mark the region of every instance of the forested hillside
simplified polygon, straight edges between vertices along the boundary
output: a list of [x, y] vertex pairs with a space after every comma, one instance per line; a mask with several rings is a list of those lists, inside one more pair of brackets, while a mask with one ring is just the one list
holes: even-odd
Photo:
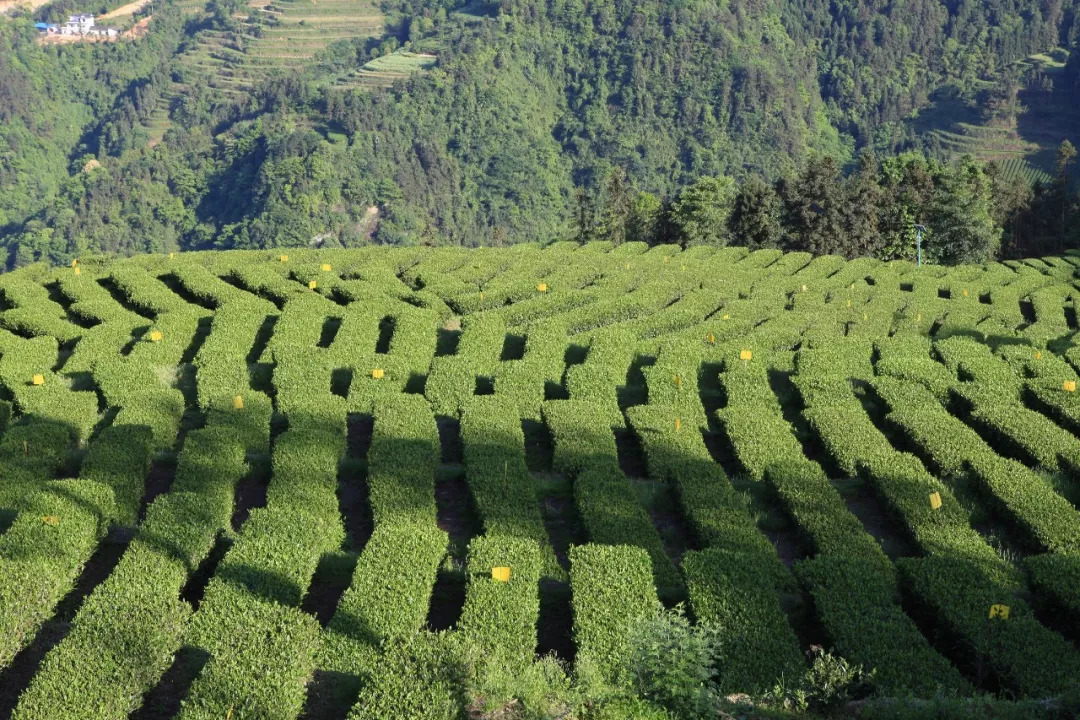
[[[959, 249], [938, 248], [935, 259], [977, 261], [1004, 252], [1059, 250], [1075, 244], [1076, 198], [1070, 188], [1068, 151], [1055, 160], [1053, 149], [1080, 130], [1071, 109], [1079, 100], [1076, 0], [894, 3], [763, 0], [759, 2], [508, 0], [467, 5], [433, 0], [387, 0], [377, 12], [364, 2], [311, 8], [301, 0], [280, 0], [258, 8], [233, 0], [167, 0], [156, 5], [146, 36], [129, 42], [40, 46], [28, 14], [0, 20], [0, 233], [9, 266], [87, 254], [191, 249], [364, 244], [500, 244], [565, 237], [725, 243], [731, 232], [747, 232], [746, 211], [768, 230], [743, 244], [906, 258], [916, 222], [951, 246], [954, 229], [939, 218], [974, 218], [976, 237]], [[943, 97], [974, 113], [1015, 119], [1041, 98], [1048, 152], [1042, 174], [964, 161], [942, 142], [942, 128], [918, 123], [945, 105]], [[861, 171], [864, 191], [896, 192], [890, 218], [830, 219], [824, 207], [845, 197]], [[699, 238], [676, 210], [698, 201], [683, 188], [714, 181], [727, 189], [701, 216], [714, 229]], [[870, 240], [810, 239], [844, 226], [844, 238], [878, 227]], [[1024, 65], [1027, 57], [1048, 51], [1057, 59], [1037, 68]], [[39, 8], [39, 19], [80, 4]], [[888, 168], [919, 170], [902, 182]], [[858, 160], [862, 150], [874, 150], [880, 160]], [[980, 160], [1000, 157], [972, 148]]]

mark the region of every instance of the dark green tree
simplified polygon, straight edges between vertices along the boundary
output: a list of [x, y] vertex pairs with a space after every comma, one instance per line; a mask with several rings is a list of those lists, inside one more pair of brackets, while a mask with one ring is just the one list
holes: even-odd
[[773, 186], [756, 177], [750, 177], [739, 186], [728, 221], [729, 232], [734, 244], [747, 246], [754, 249], [779, 247], [783, 237], [782, 213], [783, 209], [779, 196]]

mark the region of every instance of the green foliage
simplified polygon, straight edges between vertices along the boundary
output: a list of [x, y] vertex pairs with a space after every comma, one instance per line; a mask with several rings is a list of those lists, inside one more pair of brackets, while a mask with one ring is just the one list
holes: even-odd
[[691, 604], [695, 617], [715, 634], [713, 640], [718, 687], [721, 691], [734, 692], [763, 691], [771, 687], [777, 679], [797, 677], [803, 668], [797, 639], [782, 611], [778, 597], [771, 589], [758, 583], [762, 571], [768, 569], [766, 564], [751, 554], [719, 549], [709, 549], [704, 551], [688, 553], [683, 562]]
[[716, 649], [723, 631], [707, 624], [691, 625], [680, 605], [673, 609], [642, 620], [631, 629], [629, 637], [630, 653], [629, 673], [633, 690], [641, 697], [669, 710], [677, 718], [696, 718], [708, 713], [715, 703], [713, 681], [715, 674]]
[[571, 548], [571, 584], [573, 592], [574, 640], [577, 650], [577, 669], [587, 682], [622, 685], [631, 681], [628, 671], [633, 650], [630, 640], [630, 634], [635, 625], [658, 614], [661, 609], [653, 583], [651, 562], [646, 552], [638, 548], [589, 544]]

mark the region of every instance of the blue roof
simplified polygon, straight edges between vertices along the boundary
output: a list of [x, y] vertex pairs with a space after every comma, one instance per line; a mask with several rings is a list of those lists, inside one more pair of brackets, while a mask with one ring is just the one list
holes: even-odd
[[34, 27], [40, 30], [44, 30], [49, 28], [49, 25], [47, 23], [37, 22]]

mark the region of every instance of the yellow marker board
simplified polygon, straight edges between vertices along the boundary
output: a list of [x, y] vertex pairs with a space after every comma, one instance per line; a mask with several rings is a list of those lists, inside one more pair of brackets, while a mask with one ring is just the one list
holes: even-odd
[[81, 268], [77, 267], [74, 268], [74, 273], [76, 276], [81, 275]]
[[329, 272], [332, 270], [332, 266], [329, 264], [322, 264], [320, 269], [324, 272]]
[[47, 525], [54, 526], [58, 526], [60, 521], [58, 516], [52, 515], [47, 515], [42, 517], [42, 522]]
[[238, 395], [233, 397], [233, 405], [234, 409], [239, 410], [244, 409], [244, 401], [242, 396]]
[[751, 350], [747, 349], [742, 349], [739, 354], [740, 360], [747, 361], [752, 360], [753, 354]]
[[537, 286], [537, 291], [542, 293], [547, 291], [547, 285], [544, 283], [539, 283]]
[[994, 604], [990, 606], [989, 613], [989, 619], [998, 618], [1005, 620], [1009, 619], [1010, 607], [1002, 604]]
[[279, 261], [283, 263], [288, 262], [289, 257], [288, 256], [288, 255], [283, 254], [279, 256]]
[[317, 283], [314, 279], [308, 283], [308, 285], [309, 289], [314, 290], [317, 288]]
[[379, 368], [376, 368], [371, 370], [371, 377], [374, 379], [383, 379], [385, 374], [383, 369]]
[[42, 386], [45, 384], [45, 380], [44, 375], [40, 374], [35, 374], [32, 378], [32, 385], [37, 386]]
[[930, 505], [932, 509], [937, 509], [941, 508], [942, 504], [942, 500], [940, 494], [937, 492], [932, 492], [929, 496]]
[[511, 567], [500, 566], [498, 567], [492, 567], [491, 574], [492, 579], [501, 582], [509, 582], [511, 574]]
[[1063, 390], [1070, 392], [1076, 392], [1076, 381], [1070, 381], [1068, 380], [1063, 382]]
[[680, 431], [681, 429], [681, 418], [676, 417], [675, 422], [675, 427], [676, 431]]
[[159, 342], [163, 339], [163, 335], [162, 331], [155, 330], [151, 332], [149, 337], [152, 342]]
[[728, 314], [724, 314], [722, 317], [723, 320], [727, 320], [730, 319], [731, 316]]
[[73, 267], [77, 266], [79, 261], [77, 259], [73, 259], [71, 265]]
[[711, 333], [709, 333], [706, 338], [709, 343], [714, 345], [716, 343], [716, 339], [715, 334]]
[[1037, 360], [1041, 360], [1042, 356], [1042, 354], [1040, 351], [1036, 351], [1035, 355], [1035, 359]]

